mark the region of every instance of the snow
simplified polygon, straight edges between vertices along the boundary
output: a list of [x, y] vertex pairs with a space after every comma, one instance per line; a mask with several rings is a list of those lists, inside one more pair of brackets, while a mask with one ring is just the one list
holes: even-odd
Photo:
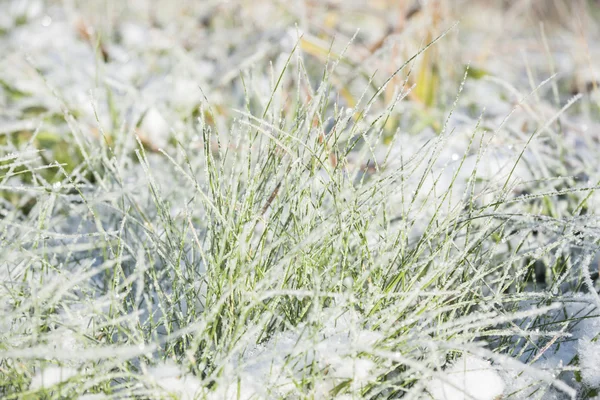
[[154, 146], [158, 148], [164, 148], [167, 144], [169, 133], [169, 126], [167, 122], [160, 112], [156, 108], [152, 107], [147, 112], [140, 127], [140, 135]]
[[456, 361], [448, 370], [444, 371], [444, 379], [436, 378], [429, 383], [427, 389], [431, 396], [436, 400], [462, 400], [466, 399], [481, 400], [495, 400], [502, 396], [505, 387], [505, 383], [491, 364], [487, 361], [471, 355], [467, 355]]
[[582, 378], [584, 383], [591, 387], [600, 388], [600, 343], [592, 341], [588, 339], [581, 339], [578, 344], [578, 352]]
[[[363, 387], [381, 371], [381, 366], [377, 366], [366, 354], [382, 336], [378, 333], [365, 329], [359, 329], [352, 317], [346, 314], [336, 317], [332, 312], [331, 318], [324, 318], [325, 324], [317, 333], [307, 333], [307, 326], [301, 326], [297, 330], [278, 333], [264, 343], [251, 345], [244, 351], [239, 362], [233, 362], [227, 367], [216, 392], [208, 393], [213, 400], [234, 399], [266, 398], [278, 398], [297, 393], [298, 389], [297, 383], [306, 377], [306, 371], [311, 368], [317, 368], [323, 374], [313, 381], [313, 398], [329, 398], [332, 390], [340, 383], [349, 381], [349, 387], [354, 391]], [[277, 387], [277, 393], [267, 391], [269, 387]]]
[[86, 394], [84, 395], [79, 397], [78, 400], [99, 400], [108, 399], [109, 397], [103, 394]]
[[[212, 102], [224, 95], [212, 87], [231, 64], [238, 65], [237, 56], [219, 63], [205, 55], [240, 47], [261, 57], [262, 48], [250, 48], [245, 43], [228, 46], [209, 43], [200, 31], [193, 40], [207, 41], [199, 51], [168, 51], [177, 40], [175, 33], [126, 21], [117, 26], [122, 40], [105, 44], [112, 59], [98, 69], [94, 47], [80, 39], [64, 15], [43, 8], [43, 1], [14, 0], [6, 14], [0, 13], [0, 28], [14, 29], [2, 39], [10, 55], [0, 66], [4, 78], [15, 88], [28, 94], [13, 107], [23, 110], [32, 105], [43, 105], [50, 111], [57, 110], [56, 100], [25, 60], [43, 70], [49, 86], [57, 88], [69, 107], [81, 114], [78, 121], [88, 121], [90, 130], [97, 128], [95, 113], [106, 132], [116, 129], [107, 105], [108, 91], [102, 84], [110, 85], [116, 107], [136, 125], [135, 116], [147, 109], [138, 132], [150, 146], [167, 147], [170, 134], [188, 127], [181, 120], [182, 116], [189, 117], [202, 101], [201, 86]], [[245, 346], [226, 359], [219, 384], [214, 389], [173, 362], [149, 368], [149, 377], [160, 388], [182, 399], [191, 399], [201, 394], [210, 399], [267, 398], [274, 395], [270, 388], [276, 387], [282, 397], [298, 391], [297, 381], [305, 378], [305, 371], [314, 365], [319, 368], [312, 383], [313, 398], [326, 398], [340, 382], [349, 381], [349, 389], [356, 391], [383, 375], [382, 364], [369, 354], [383, 335], [357, 322], [365, 320], [329, 313], [321, 316], [321, 328], [307, 330], [307, 325], [289, 327], [260, 343], [244, 338]], [[527, 138], [532, 117], [550, 118], [538, 104], [518, 108], [507, 125], [494, 136], [481, 163], [476, 165], [480, 138], [488, 139], [491, 130], [497, 129], [520, 98], [502, 85], [499, 79], [467, 80], [463, 99], [472, 99], [478, 110], [486, 106], [483, 128], [487, 133], [478, 133], [472, 147], [467, 147], [478, 112], [468, 113], [459, 106], [448, 123], [446, 139], [439, 141], [439, 148], [426, 142], [436, 144], [439, 132], [411, 133], [400, 131], [396, 147], [390, 149], [386, 146], [374, 149], [379, 160], [390, 150], [389, 168], [399, 168], [418, 152], [426, 159], [439, 150], [430, 172], [420, 181], [428, 166], [411, 161], [406, 165], [414, 174], [403, 183], [403, 189], [416, 191], [420, 184], [418, 202], [429, 205], [412, 212], [442, 216], [450, 210], [461, 210], [466, 184], [477, 167], [475, 178], [484, 182], [500, 181], [510, 173], [514, 181], [519, 182], [573, 172], [546, 172], [533, 147], [546, 137], [537, 138], [523, 155], [532, 167], [520, 164], [513, 170], [514, 163]], [[525, 373], [502, 370], [501, 366], [471, 355], [465, 355], [427, 383], [427, 389], [433, 399], [497, 399], [505, 393], [516, 393], [511, 398], [528, 398], [540, 387], [544, 399], [561, 398], [551, 385]], [[591, 299], [581, 296], [564, 305], [564, 321], [587, 318], [569, 327], [569, 341], [559, 340], [547, 348], [538, 348], [531, 366], [540, 370], [573, 371], [580, 367], [583, 384], [600, 388], [600, 322]], [[90, 306], [67, 308], [62, 301], [56, 317], [63, 326], [43, 335], [52, 345], [46, 353], [35, 353], [72, 362], [80, 362], [113, 353], [127, 358], [140, 352], [137, 346], [96, 352], [85, 347], [95, 311]], [[596, 162], [594, 134], [600, 128], [589, 120], [581, 131], [571, 129], [574, 123], [565, 118], [565, 148], [574, 149], [591, 175]], [[70, 367], [49, 366], [34, 373], [30, 388], [34, 390], [58, 384], [76, 375], [78, 370]], [[282, 70], [290, 49], [297, 41], [297, 29], [287, 29], [274, 50], [274, 71]], [[38, 124], [32, 120], [19, 120], [8, 114], [0, 116], [0, 129], [6, 133], [21, 130], [33, 130]], [[155, 320], [164, 315], [155, 291], [141, 315], [129, 317], [145, 326], [153, 313]], [[191, 307], [202, 312], [207, 283], [198, 283], [199, 299], [195, 304], [183, 297], [177, 305], [185, 315]], [[247, 81], [267, 99], [272, 89], [272, 81], [258, 74]], [[0, 334], [21, 329], [20, 325], [0, 316]], [[331, 177], [322, 169], [313, 183], [317, 194]], [[269, 23], [263, 16], [271, 7], [264, 3], [250, 10], [264, 22]], [[285, 93], [278, 91], [273, 98], [272, 109], [283, 109]], [[169, 22], [179, 7], [171, 7], [171, 11], [156, 17], [177, 28], [177, 21]], [[14, 334], [3, 342], [15, 347], [22, 346], [25, 336]], [[21, 27], [13, 27], [14, 13], [35, 21]], [[446, 192], [453, 184], [453, 189], [443, 208], [433, 194]], [[369, 249], [377, 245], [378, 236], [368, 232], [366, 238]], [[262, 220], [255, 226], [257, 238], [266, 227]], [[589, 199], [590, 209], [597, 207], [599, 194]], [[565, 369], [577, 354], [580, 362], [569, 370]], [[5, 253], [3, 260], [18, 259], [19, 254]], [[588, 176], [588, 186], [598, 181], [597, 176]], [[347, 276], [344, 284], [347, 289], [355, 283]], [[137, 180], [131, 174], [124, 179], [133, 185]], [[0, 314], [9, 309], [8, 305], [0, 304]], [[356, 110], [345, 110], [348, 120]], [[155, 328], [159, 334], [165, 333], [165, 326]], [[235, 105], [228, 97], [223, 101], [229, 106]], [[584, 84], [593, 77], [581, 75]], [[138, 1], [138, 9], [149, 3]], [[44, 282], [47, 288], [52, 281], [48, 277]], [[97, 395], [82, 396], [88, 400]], [[236, 67], [232, 76], [238, 76]]]
[[[561, 300], [563, 307], [556, 312], [552, 312], [544, 317], [548, 324], [553, 325], [557, 331], [563, 331], [564, 338], [557, 335], [545, 345], [539, 344], [532, 355], [529, 351], [524, 351], [520, 361], [535, 368], [538, 372], [552, 371], [555, 378], [559, 376], [563, 382], [567, 382], [570, 387], [577, 387], [582, 382], [578, 382], [573, 372], [580, 368], [584, 384], [591, 387], [598, 383], [600, 356], [596, 343], [590, 341], [600, 333], [600, 322], [593, 295], [577, 293], [566, 293]], [[506, 385], [505, 393], [511, 393], [511, 399], [524, 400], [536, 395], [545, 400], [564, 399], [567, 392], [555, 382], [554, 384], [539, 375], [528, 373], [521, 367], [503, 368], [498, 370]], [[576, 355], [580, 358], [578, 363], [573, 362]], [[565, 324], [572, 323], [568, 330]], [[524, 302], [520, 308], [527, 307]]]
[[30, 386], [30, 390], [36, 390], [44, 388], [48, 388], [54, 386], [63, 382], [76, 375], [78, 373], [75, 369], [67, 367], [51, 366], [43, 369], [35, 374], [32, 379]]
[[170, 363], [165, 363], [165, 364], [149, 369], [149, 375], [154, 378], [156, 384], [171, 394], [177, 395], [180, 400], [193, 400], [196, 394], [202, 386], [199, 380], [192, 375], [184, 373], [181, 370], [177, 365]]

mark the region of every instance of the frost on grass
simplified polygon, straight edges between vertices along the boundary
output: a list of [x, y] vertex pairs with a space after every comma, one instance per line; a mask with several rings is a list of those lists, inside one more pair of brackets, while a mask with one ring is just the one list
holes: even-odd
[[[513, 54], [498, 46], [494, 58], [467, 70], [462, 58], [480, 48], [456, 46], [461, 41], [477, 43], [493, 24], [481, 25], [479, 1], [464, 15], [469, 34], [463, 38], [453, 24], [457, 11], [432, 2], [401, 23], [404, 30], [386, 34], [378, 18], [389, 10], [366, 2], [344, 2], [336, 12], [315, 4], [298, 11], [280, 2], [196, 2], [181, 6], [165, 2], [108, 2], [110, 11], [93, 2], [75, 9], [63, 2], [11, 1], [0, 4], [0, 46], [9, 54], [0, 63], [0, 123], [0, 393], [3, 397], [240, 399], [285, 398], [592, 398], [597, 387], [598, 281], [597, 157], [599, 152], [593, 95], [570, 96], [543, 55], [513, 66]], [[524, 22], [518, 18], [507, 33], [519, 37]], [[562, 58], [555, 65], [567, 75], [573, 65]], [[326, 29], [307, 24], [303, 12], [317, 19]], [[492, 22], [504, 14], [496, 7], [487, 7]], [[331, 42], [322, 39], [337, 29], [341, 37]], [[422, 26], [432, 29], [423, 40]]]
[[345, 391], [356, 392], [368, 387], [375, 375], [386, 371], [367, 354], [372, 351], [376, 342], [383, 337], [377, 332], [356, 328], [360, 322], [346, 314], [336, 315], [329, 309], [328, 314], [324, 316], [325, 325], [316, 330], [302, 325], [291, 331], [276, 334], [267, 341], [244, 349], [242, 354], [234, 356], [232, 364], [222, 378], [223, 389], [217, 392], [226, 397], [240, 393], [243, 398], [265, 398], [289, 396], [297, 393], [298, 380], [311, 379], [313, 384], [312, 393], [319, 398], [324, 398], [336, 393]]

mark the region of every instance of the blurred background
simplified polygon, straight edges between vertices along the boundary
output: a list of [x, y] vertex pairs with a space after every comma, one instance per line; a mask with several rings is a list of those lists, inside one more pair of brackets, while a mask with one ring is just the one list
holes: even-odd
[[[100, 1], [3, 0], [0, 4], [0, 125], [5, 133], [27, 138], [36, 120], [53, 121], [43, 130], [44, 146], [68, 151], [60, 133], [63, 109], [69, 109], [91, 138], [105, 136], [110, 143], [117, 130], [135, 129], [150, 151], [169, 144], [173, 131], [186, 132], [196, 121], [203, 103], [210, 104], [212, 112], [206, 117], [225, 133], [236, 108], [260, 114], [278, 76], [290, 59], [293, 69], [281, 82], [285, 100], [279, 107], [284, 120], [319, 87], [326, 70], [333, 104], [356, 109], [381, 88], [382, 92], [372, 107], [383, 109], [402, 93], [404, 97], [391, 114], [384, 133], [389, 139], [398, 131], [414, 134], [440, 132], [463, 82], [465, 86], [458, 103], [459, 117], [475, 120], [485, 108], [485, 117], [493, 120], [505, 117], [521, 98], [531, 92], [535, 117], [516, 122], [518, 131], [529, 132], [538, 122], [547, 120], [574, 95], [581, 94], [586, 98], [566, 112], [574, 117], [570, 128], [578, 135], [592, 131], [599, 118], [598, 82], [600, 53], [598, 23], [600, 12], [599, 2], [586, 0], [434, 0], [312, 1], [263, 0], [177, 1], [162, 0]], [[311, 87], [300, 83], [299, 74], [306, 73]], [[552, 82], [535, 89], [552, 76]], [[302, 98], [295, 97], [299, 84]], [[76, 154], [59, 156], [68, 160]]]

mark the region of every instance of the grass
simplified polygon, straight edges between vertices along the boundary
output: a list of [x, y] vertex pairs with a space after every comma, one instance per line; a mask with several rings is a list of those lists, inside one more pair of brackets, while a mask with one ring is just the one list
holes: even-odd
[[[598, 390], [584, 381], [575, 342], [597, 319], [597, 275], [598, 225], [594, 210], [597, 174], [593, 163], [598, 150], [590, 145], [582, 155], [569, 155], [569, 124], [597, 105], [588, 95], [554, 103], [542, 99], [556, 82], [552, 78], [520, 89], [468, 67], [455, 74], [440, 69], [439, 52], [446, 52], [457, 26], [443, 28], [437, 30], [389, 73], [373, 74], [367, 61], [355, 63], [356, 41], [325, 41], [308, 33], [293, 37], [293, 45], [268, 64], [260, 60], [235, 74], [231, 84], [220, 89], [227, 101], [215, 100], [201, 89], [194, 106], [178, 108], [175, 114], [163, 113], [172, 124], [163, 147], [151, 130], [158, 122], [144, 123], [149, 107], [136, 107], [143, 97], [112, 84], [101, 60], [111, 54], [111, 39], [87, 34], [79, 42], [96, 56], [98, 82], [91, 115], [53, 86], [52, 78], [31, 59], [28, 74], [38, 85], [30, 94], [2, 78], [3, 102], [34, 126], [11, 128], [3, 124], [0, 140], [0, 272], [0, 395], [7, 399], [62, 398], [432, 398], [432, 381], [449, 379], [443, 371], [467, 353], [490, 361], [507, 385], [500, 398], [594, 397]], [[499, 118], [469, 104], [476, 86], [492, 87], [514, 103]], [[215, 21], [233, 30], [237, 16], [226, 12]], [[24, 112], [23, 98], [42, 105]], [[142, 61], [160, 56], [152, 51], [140, 51]], [[181, 57], [176, 46], [167, 51], [167, 57]], [[561, 354], [562, 364], [552, 364], [552, 354]], [[3, 64], [4, 75], [17, 73]]]

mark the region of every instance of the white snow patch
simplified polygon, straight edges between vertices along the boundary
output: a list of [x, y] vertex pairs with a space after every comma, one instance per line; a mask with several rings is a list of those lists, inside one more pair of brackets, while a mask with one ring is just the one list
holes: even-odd
[[169, 125], [165, 119], [157, 109], [153, 107], [148, 110], [140, 127], [141, 135], [153, 145], [159, 148], [164, 148], [167, 144], [169, 133]]
[[192, 79], [181, 78], [179, 79], [174, 79], [173, 86], [174, 93], [173, 98], [174, 106], [179, 109], [186, 110], [198, 105], [202, 99], [202, 94], [198, 82]]
[[103, 394], [86, 394], [79, 397], [78, 400], [99, 400], [108, 399], [109, 397]]
[[30, 390], [36, 390], [44, 388], [48, 388], [56, 385], [67, 380], [73, 376], [77, 374], [77, 370], [67, 367], [54, 366], [50, 366], [43, 369], [37, 372], [32, 379], [30, 386]]
[[128, 47], [133, 48], [139, 49], [143, 49], [147, 48], [149, 43], [148, 38], [149, 34], [141, 25], [127, 22], [120, 25], [120, 32], [122, 39], [123, 44]]
[[491, 365], [488, 361], [469, 355], [460, 359], [447, 370], [445, 372], [445, 379], [434, 379], [428, 385], [427, 389], [431, 396], [436, 400], [465, 400], [469, 399], [484, 400], [493, 400], [502, 395], [505, 387], [504, 381]]
[[202, 385], [198, 379], [192, 375], [182, 372], [179, 367], [171, 363], [164, 363], [166, 364], [149, 369], [149, 375], [153, 377], [156, 384], [169, 393], [177, 395], [180, 400], [193, 400], [196, 394], [202, 387]]
[[211, 399], [239, 399], [284, 397], [297, 393], [298, 389], [297, 383], [305, 377], [308, 369], [315, 368], [321, 372], [312, 383], [311, 395], [315, 398], [331, 398], [331, 391], [339, 384], [345, 381], [349, 384], [348, 389], [352, 392], [358, 391], [378, 376], [383, 371], [367, 355], [381, 337], [379, 333], [358, 327], [356, 322], [351, 316], [344, 315], [336, 317], [323, 317], [328, 322], [316, 332], [310, 333], [301, 327], [296, 331], [277, 332], [268, 342], [249, 346], [239, 357], [232, 357], [233, 362], [225, 368], [215, 392], [209, 394]]
[[593, 387], [600, 387], [600, 343], [591, 341], [585, 337], [578, 342], [578, 349], [581, 372], [583, 382], [587, 385]]

